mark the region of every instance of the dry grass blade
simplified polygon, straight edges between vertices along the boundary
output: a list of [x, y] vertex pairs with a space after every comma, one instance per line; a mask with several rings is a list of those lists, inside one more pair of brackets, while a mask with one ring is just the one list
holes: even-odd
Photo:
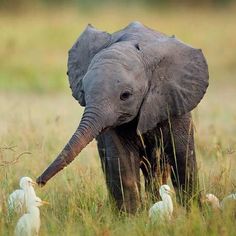
[[0, 147], [0, 150], [9, 150], [15, 152], [15, 148], [18, 146], [10, 146], [8, 147]]
[[1, 160], [0, 167], [5, 167], [9, 165], [12, 165], [18, 162], [22, 156], [27, 154], [28, 155], [32, 153], [30, 152], [24, 152], [20, 154], [14, 159], [9, 161], [3, 160]]

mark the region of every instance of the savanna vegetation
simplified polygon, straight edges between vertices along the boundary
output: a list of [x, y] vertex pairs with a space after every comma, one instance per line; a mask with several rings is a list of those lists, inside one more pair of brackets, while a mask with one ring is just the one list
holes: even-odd
[[[210, 85], [206, 95], [201, 103], [193, 112], [199, 173], [201, 189], [205, 193], [215, 193], [221, 200], [225, 195], [236, 191], [236, 108], [235, 104], [236, 96], [235, 83], [236, 65], [236, 45], [235, 16], [236, 6], [232, 5], [223, 7], [188, 7], [178, 6], [163, 8], [132, 4], [131, 7], [109, 5], [87, 11], [79, 7], [65, 6], [47, 8], [40, 6], [22, 8], [18, 11], [4, 10], [0, 12], [0, 171], [0, 235], [12, 235], [18, 216], [9, 216], [7, 212], [7, 198], [10, 192], [17, 188], [20, 176], [36, 178], [59, 152], [76, 128], [83, 110], [72, 97], [68, 84], [66, 75], [67, 51], [78, 36], [88, 23], [106, 31], [113, 32], [127, 25], [130, 21], [137, 20], [155, 29], [177, 37], [187, 43], [203, 49], [209, 65]], [[55, 177], [43, 188], [35, 188], [38, 194], [43, 200], [47, 200], [52, 204], [41, 208], [41, 235], [232, 235], [236, 234], [235, 207], [225, 213], [215, 212], [207, 208], [201, 211], [195, 206], [190, 214], [186, 215], [183, 209], [175, 203], [173, 220], [167, 225], [147, 227], [148, 220], [147, 213], [151, 203], [142, 192], [144, 205], [137, 215], [128, 217], [115, 211], [113, 205], [108, 201], [106, 187], [101, 169], [95, 141], [85, 149], [73, 163]]]

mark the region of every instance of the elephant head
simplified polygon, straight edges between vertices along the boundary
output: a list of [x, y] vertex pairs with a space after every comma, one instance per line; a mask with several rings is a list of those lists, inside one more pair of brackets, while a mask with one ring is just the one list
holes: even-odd
[[44, 184], [59, 171], [69, 164], [80, 152], [86, 145], [106, 129], [119, 126], [132, 120], [137, 118], [137, 131], [142, 134], [152, 129], [160, 122], [168, 119], [169, 116], [178, 116], [186, 113], [192, 110], [201, 100], [208, 86], [208, 71], [207, 64], [201, 50], [197, 49], [185, 44], [174, 37], [169, 37], [164, 34], [150, 29], [135, 21], [122, 30], [111, 34], [97, 30], [90, 25], [84, 31], [69, 51], [68, 66], [68, 75], [73, 97], [85, 108], [83, 116], [77, 129], [67, 144], [58, 156], [37, 180], [38, 184]]

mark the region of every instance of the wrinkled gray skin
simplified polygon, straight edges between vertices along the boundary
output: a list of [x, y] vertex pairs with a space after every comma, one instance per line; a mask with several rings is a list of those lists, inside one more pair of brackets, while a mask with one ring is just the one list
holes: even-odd
[[202, 98], [208, 86], [208, 70], [206, 61], [200, 49], [195, 49], [172, 37], [150, 29], [137, 22], [133, 22], [121, 31], [111, 34], [97, 30], [90, 25], [85, 30], [69, 51], [68, 68], [69, 80], [73, 95], [85, 109], [79, 126], [67, 144], [58, 156], [37, 180], [38, 184], [45, 185], [47, 181], [71, 162], [89, 142], [96, 138], [108, 189], [120, 210], [124, 210], [130, 213], [135, 213], [140, 203], [140, 168], [145, 176], [145, 188], [155, 194], [158, 186], [158, 177], [165, 169], [163, 163], [168, 163], [171, 167], [171, 176], [172, 182], [183, 205], [188, 205], [188, 201], [196, 194], [197, 176], [197, 169], [195, 155], [193, 133], [190, 111], [195, 108]]

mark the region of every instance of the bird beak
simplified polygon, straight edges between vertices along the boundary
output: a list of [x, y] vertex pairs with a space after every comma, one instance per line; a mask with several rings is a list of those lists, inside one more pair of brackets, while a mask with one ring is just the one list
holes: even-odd
[[167, 191], [169, 192], [169, 193], [174, 195], [176, 193], [172, 190]]
[[41, 201], [42, 204], [46, 205], [50, 205], [50, 203], [46, 201]]
[[30, 181], [30, 183], [34, 186], [38, 184], [34, 181]]

